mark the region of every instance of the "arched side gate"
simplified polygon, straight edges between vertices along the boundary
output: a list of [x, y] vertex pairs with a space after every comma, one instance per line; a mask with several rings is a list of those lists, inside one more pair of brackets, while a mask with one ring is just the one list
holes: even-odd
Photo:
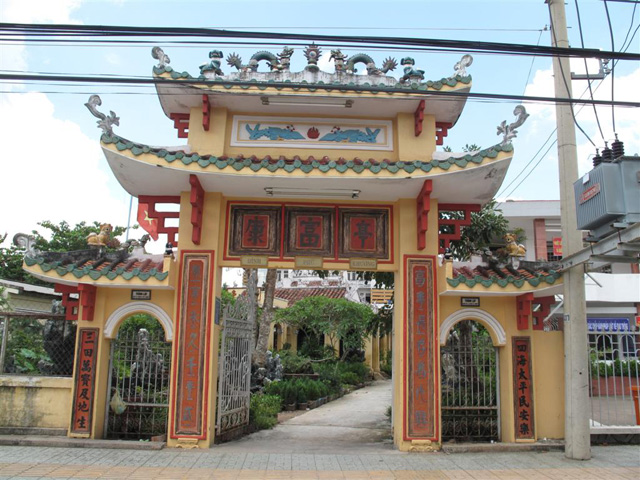
[[442, 441], [500, 441], [499, 403], [499, 387], [498, 354], [488, 330], [480, 323], [470, 320], [464, 320], [455, 324], [449, 332], [446, 344], [441, 347], [442, 415]]
[[116, 337], [111, 342], [109, 388], [109, 397], [105, 419], [105, 438], [112, 439], [145, 440], [166, 434], [168, 418], [171, 352], [171, 343], [165, 341], [165, 333], [159, 322], [147, 315], [134, 315], [123, 322]]

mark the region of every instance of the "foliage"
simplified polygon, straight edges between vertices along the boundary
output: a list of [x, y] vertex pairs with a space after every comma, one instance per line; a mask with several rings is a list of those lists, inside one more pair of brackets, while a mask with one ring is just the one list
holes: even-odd
[[285, 309], [276, 312], [276, 322], [285, 323], [297, 329], [303, 329], [317, 336], [326, 335], [334, 346], [341, 339], [344, 350], [343, 359], [352, 351], [361, 350], [364, 346], [367, 326], [371, 320], [373, 313], [368, 306], [351, 302], [345, 299], [332, 299], [324, 297], [308, 297]]
[[356, 385], [360, 383], [359, 378], [357, 374], [353, 372], [342, 372], [340, 375], [340, 380], [342, 384], [352, 385]]
[[[41, 251], [62, 252], [87, 249], [86, 237], [91, 233], [100, 233], [100, 222], [95, 221], [90, 224], [81, 222], [72, 227], [64, 220], [57, 224], [47, 220], [37, 223], [47, 231], [41, 234], [39, 230], [34, 230], [30, 233], [35, 237], [35, 247]], [[24, 250], [12, 244], [8, 247], [0, 247], [0, 278], [38, 285], [48, 285], [26, 273], [22, 269]], [[127, 229], [116, 225], [113, 229], [112, 237], [115, 238], [123, 233]], [[0, 236], [0, 245], [4, 242], [7, 236]]]
[[10, 309], [10, 305], [8, 300], [6, 296], [5, 289], [4, 287], [0, 286], [0, 311], [9, 311]]
[[281, 409], [281, 398], [276, 395], [255, 394], [251, 396], [250, 405], [250, 423], [256, 426], [258, 430], [265, 429], [272, 429], [277, 423], [277, 416]]
[[232, 293], [227, 290], [222, 289], [221, 294], [221, 315], [224, 310], [225, 307], [229, 305], [235, 305], [235, 303], [236, 299]]
[[393, 351], [389, 350], [385, 352], [383, 352], [383, 353], [380, 365], [380, 370], [384, 373], [390, 377], [392, 376], [392, 352]]
[[[482, 207], [480, 211], [471, 213], [471, 225], [462, 229], [461, 239], [456, 241], [452, 241], [450, 245], [454, 258], [461, 260], [468, 260], [474, 252], [481, 251], [489, 247], [495, 239], [500, 238], [508, 231], [508, 221], [502, 215], [500, 210], [496, 208], [497, 202], [493, 200]], [[440, 214], [449, 218], [458, 218], [461, 216], [456, 212], [444, 212]]]
[[285, 350], [279, 352], [281, 362], [285, 373], [301, 374], [302, 373], [312, 373], [311, 361], [309, 357], [301, 356], [296, 352], [289, 350]]
[[[356, 274], [357, 279], [373, 283], [374, 288], [388, 288], [392, 289], [394, 286], [394, 272], [368, 271], [358, 271], [356, 272], [351, 272]], [[315, 275], [323, 279], [331, 275], [338, 275], [341, 271], [335, 270], [331, 271], [327, 270], [314, 270]]]
[[377, 337], [383, 337], [391, 334], [393, 327], [393, 303], [389, 304], [386, 304], [379, 308], [377, 313], [372, 316], [366, 327], [367, 335]]
[[41, 373], [38, 367], [38, 362], [42, 361], [47, 362], [52, 362], [44, 347], [43, 326], [41, 323], [30, 318], [10, 318], [9, 331], [6, 354], [7, 363], [12, 363], [12, 366], [5, 370], [12, 370], [16, 373], [28, 375], [37, 375]]
[[640, 375], [640, 360], [632, 359], [623, 360], [619, 359], [613, 360], [597, 360], [593, 354], [591, 356], [591, 377], [607, 377], [618, 376], [636, 378]]

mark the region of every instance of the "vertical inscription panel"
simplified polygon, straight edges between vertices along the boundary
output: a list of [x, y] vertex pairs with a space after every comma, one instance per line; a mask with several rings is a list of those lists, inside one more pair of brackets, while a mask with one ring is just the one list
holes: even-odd
[[405, 395], [407, 408], [405, 414], [405, 440], [422, 439], [437, 441], [439, 437], [438, 424], [438, 406], [439, 390], [438, 385], [439, 371], [438, 367], [436, 310], [435, 259], [431, 257], [405, 257], [406, 277], [405, 281], [406, 299], [405, 358]]
[[90, 435], [92, 419], [96, 369], [99, 330], [96, 328], [81, 328], [79, 332], [78, 349], [76, 355], [76, 374], [74, 382], [73, 404], [71, 424], [71, 433]]
[[534, 408], [533, 401], [533, 385], [531, 359], [531, 346], [529, 337], [513, 337], [512, 342], [513, 371], [514, 373], [514, 406], [515, 428], [515, 436], [516, 440], [535, 440]]
[[176, 353], [177, 363], [175, 389], [174, 436], [190, 436], [203, 437], [203, 415], [206, 421], [206, 403], [207, 341], [209, 318], [209, 293], [211, 280], [210, 255], [198, 253], [183, 253], [180, 293], [180, 305]]

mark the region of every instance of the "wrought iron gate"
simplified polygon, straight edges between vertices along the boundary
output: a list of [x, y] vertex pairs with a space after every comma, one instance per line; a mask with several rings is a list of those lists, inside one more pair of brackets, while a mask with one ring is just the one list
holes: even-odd
[[166, 434], [167, 430], [169, 399], [169, 379], [171, 355], [171, 344], [165, 341], [164, 332], [161, 327], [150, 330], [128, 325], [126, 320], [121, 327], [116, 338], [111, 343], [109, 391], [109, 399], [106, 406], [105, 425], [106, 439], [148, 439]]
[[463, 441], [498, 441], [500, 436], [498, 384], [498, 360], [497, 351], [487, 330], [477, 322], [466, 320], [458, 323], [452, 328], [445, 346], [441, 348], [442, 424], [442, 441], [452, 440]]
[[249, 295], [244, 295], [237, 299], [234, 305], [229, 305], [224, 309], [223, 320], [222, 342], [220, 350], [217, 422], [217, 435], [230, 431], [248, 424], [249, 420], [251, 364], [254, 324], [249, 313], [250, 306]]

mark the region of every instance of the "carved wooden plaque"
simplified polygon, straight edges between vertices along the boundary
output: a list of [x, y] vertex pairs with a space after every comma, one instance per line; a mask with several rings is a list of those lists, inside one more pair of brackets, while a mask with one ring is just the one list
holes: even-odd
[[335, 209], [329, 208], [286, 207], [285, 236], [285, 256], [294, 256], [303, 255], [329, 257], [334, 257], [334, 244], [333, 237], [335, 218]]
[[245, 255], [261, 255], [278, 256], [280, 244], [281, 206], [256, 206], [232, 205], [230, 211], [229, 254], [238, 256]]
[[514, 398], [515, 436], [516, 440], [535, 440], [534, 406], [533, 403], [533, 386], [531, 356], [531, 346], [529, 337], [512, 337], [512, 343]]
[[352, 209], [342, 208], [340, 212], [340, 257], [362, 257], [384, 259], [389, 258], [389, 211], [385, 209]]
[[78, 349], [76, 355], [77, 362], [74, 383], [74, 390], [73, 399], [74, 403], [72, 411], [71, 430], [71, 434], [86, 434], [87, 436], [91, 434], [91, 429], [95, 386], [96, 364], [98, 349], [98, 341], [99, 329], [95, 328], [83, 328], [79, 330]]
[[406, 284], [407, 291], [405, 343], [406, 347], [405, 360], [406, 369], [405, 396], [407, 405], [404, 436], [406, 440], [423, 439], [438, 441], [439, 434], [438, 415], [439, 379], [435, 293], [436, 295], [435, 274], [435, 262], [433, 257], [406, 257]]

